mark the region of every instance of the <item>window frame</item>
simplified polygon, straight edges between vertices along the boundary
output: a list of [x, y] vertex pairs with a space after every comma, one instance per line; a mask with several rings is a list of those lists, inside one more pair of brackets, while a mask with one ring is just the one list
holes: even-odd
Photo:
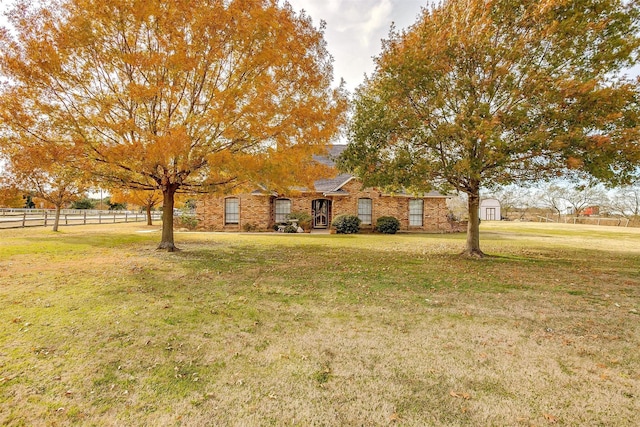
[[[289, 199], [283, 198], [279, 198], [274, 200], [274, 221], [278, 224], [287, 222], [287, 216], [291, 213], [292, 201]], [[279, 211], [279, 207], [285, 205], [285, 201], [289, 209], [284, 212], [284, 210]]]
[[[424, 226], [424, 199], [410, 199], [408, 207], [409, 211], [409, 226], [414, 227], [420, 227]], [[419, 210], [414, 209], [419, 201]], [[419, 218], [419, 224], [418, 220]]]
[[[373, 200], [370, 198], [358, 198], [357, 216], [361, 220], [361, 224], [366, 225], [371, 225], [373, 218]], [[368, 202], [368, 206], [364, 202]]]
[[[239, 225], [240, 221], [240, 199], [237, 197], [229, 197], [224, 199], [224, 221], [225, 225]], [[233, 205], [235, 205], [235, 210], [233, 211], [229, 208]]]

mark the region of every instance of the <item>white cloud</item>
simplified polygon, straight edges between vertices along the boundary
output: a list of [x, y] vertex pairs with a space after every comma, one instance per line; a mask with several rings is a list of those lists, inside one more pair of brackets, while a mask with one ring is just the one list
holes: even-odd
[[391, 17], [392, 7], [390, 0], [383, 0], [373, 6], [368, 15], [368, 20], [361, 25], [361, 33], [360, 37], [362, 45], [366, 47], [369, 47], [373, 41], [372, 36], [378, 33], [382, 30], [388, 29], [389, 26], [392, 21]]
[[380, 51], [382, 39], [387, 37], [391, 25], [394, 21], [397, 28], [405, 28], [415, 21], [425, 0], [289, 0], [294, 10], [299, 11], [303, 9], [311, 16], [317, 26], [322, 19], [327, 22], [325, 37], [328, 44], [328, 49], [335, 59], [334, 68], [334, 75], [337, 81], [341, 78], [345, 78], [348, 90], [352, 90], [362, 82], [365, 73], [370, 74], [374, 68], [373, 57], [377, 55]]

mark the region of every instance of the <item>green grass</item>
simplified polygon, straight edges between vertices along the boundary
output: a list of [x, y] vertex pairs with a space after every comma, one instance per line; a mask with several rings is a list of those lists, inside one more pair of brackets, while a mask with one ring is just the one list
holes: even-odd
[[41, 229], [0, 230], [0, 425], [348, 425], [467, 426], [488, 425], [635, 425], [640, 399], [640, 230], [551, 224], [482, 223], [482, 248], [493, 256], [482, 261], [459, 258], [466, 236], [413, 234], [340, 236], [320, 235], [177, 233], [178, 253], [155, 252], [159, 233], [139, 233], [140, 224], [64, 228], [60, 234]]

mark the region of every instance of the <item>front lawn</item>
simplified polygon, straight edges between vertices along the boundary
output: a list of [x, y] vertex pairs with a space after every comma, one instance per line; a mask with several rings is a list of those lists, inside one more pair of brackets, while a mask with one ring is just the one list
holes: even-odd
[[176, 233], [176, 244], [184, 250], [175, 254], [154, 251], [160, 234], [139, 224], [69, 227], [56, 234], [46, 229], [0, 230], [0, 425], [235, 425], [239, 426], [286, 425], [518, 426], [569, 425], [636, 426], [640, 409], [640, 230], [551, 224], [483, 222], [481, 248], [494, 257], [478, 261], [461, 258], [465, 235], [400, 234], [396, 235], [327, 235]]

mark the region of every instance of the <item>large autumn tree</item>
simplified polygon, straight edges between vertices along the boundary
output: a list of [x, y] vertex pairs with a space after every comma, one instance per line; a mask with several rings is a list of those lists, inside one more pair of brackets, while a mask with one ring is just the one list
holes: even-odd
[[478, 214], [480, 190], [494, 185], [533, 180], [570, 173], [584, 173], [615, 184], [627, 181], [639, 171], [640, 153], [638, 138], [639, 82], [621, 77], [621, 71], [635, 63], [638, 55], [639, 1], [595, 0], [444, 0], [426, 9], [412, 27], [402, 32], [392, 31], [376, 61], [376, 72], [357, 89], [349, 145], [342, 158], [342, 167], [359, 175], [367, 185], [402, 187], [418, 192], [435, 188], [465, 192], [468, 196], [469, 221], [465, 254], [481, 257]]
[[[221, 190], [256, 182], [271, 190], [285, 189], [297, 179], [308, 180], [310, 170], [317, 168], [311, 156], [325, 148], [342, 123], [347, 99], [341, 87], [332, 87], [332, 67], [321, 29], [315, 28], [309, 17], [276, 0], [48, 0], [31, 7], [28, 1], [21, 1], [9, 15], [13, 30], [1, 33], [0, 67], [5, 79], [5, 96], [26, 103], [32, 114], [62, 125], [56, 130], [70, 136], [94, 163], [90, 170], [102, 180], [139, 190], [160, 190], [163, 195], [163, 227], [160, 248], [174, 251], [173, 212], [175, 193]], [[8, 124], [16, 129], [22, 125], [16, 119]]]

